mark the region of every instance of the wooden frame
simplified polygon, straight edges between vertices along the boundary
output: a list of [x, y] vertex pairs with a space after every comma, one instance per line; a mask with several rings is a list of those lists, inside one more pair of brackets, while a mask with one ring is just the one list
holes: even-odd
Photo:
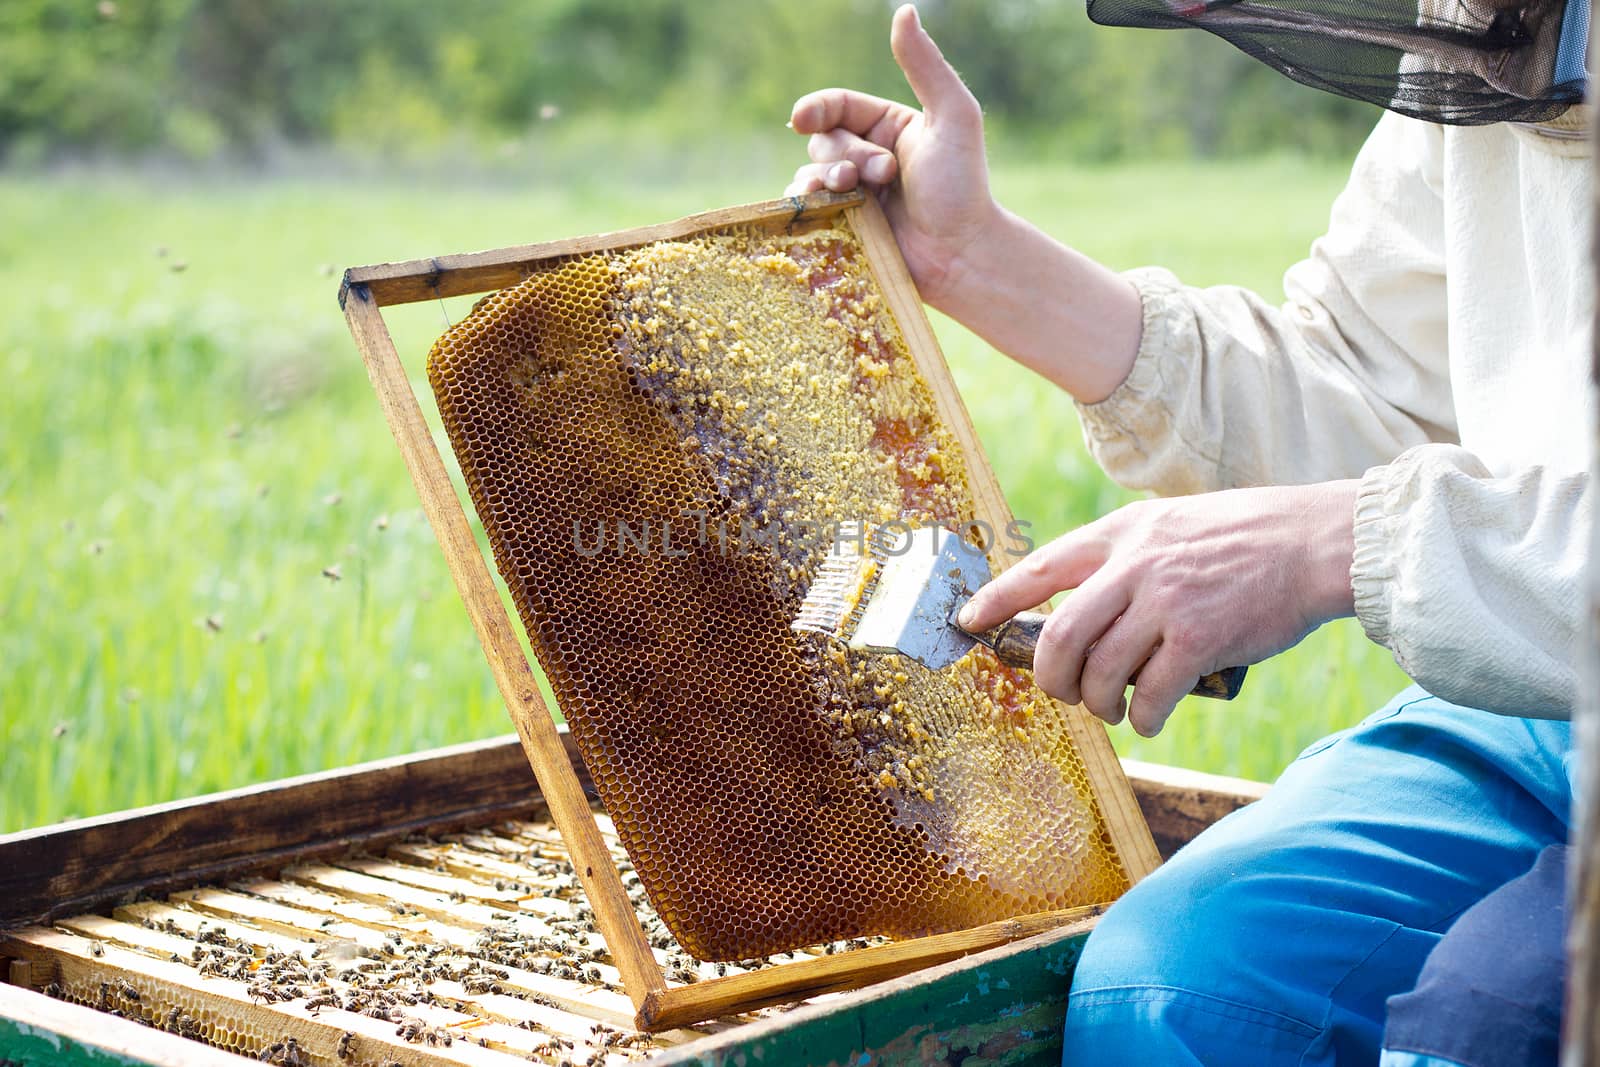
[[[1033, 916], [686, 986], [668, 987], [591, 815], [581, 786], [456, 493], [380, 311], [385, 306], [494, 290], [520, 282], [540, 263], [561, 257], [632, 247], [740, 224], [801, 231], [843, 216], [863, 246], [875, 277], [944, 419], [966, 452], [978, 517], [1003, 530], [1012, 516], [953, 383], [887, 222], [875, 201], [858, 195], [816, 195], [719, 210], [645, 228], [491, 251], [350, 269], [342, 279], [340, 302], [377, 394], [556, 824], [570, 850], [591, 906], [644, 1029], [660, 1029], [878, 980], [1005, 942], [1082, 915], [1080, 911]], [[1103, 726], [1080, 708], [1071, 708], [1065, 718], [1093, 785], [1113, 844], [1131, 883], [1158, 865], [1159, 856]]]

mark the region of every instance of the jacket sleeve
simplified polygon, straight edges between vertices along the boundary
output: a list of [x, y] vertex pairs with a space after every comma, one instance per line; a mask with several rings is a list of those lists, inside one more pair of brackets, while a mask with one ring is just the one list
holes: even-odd
[[1354, 522], [1355, 550], [1352, 578], [1357, 615], [1370, 638], [1391, 650], [1402, 669], [1432, 694], [1459, 704], [1510, 714], [1546, 718], [1569, 718], [1577, 693], [1576, 662], [1593, 505], [1587, 473], [1561, 475], [1536, 466], [1496, 479], [1477, 457], [1458, 446], [1420, 445], [1365, 473], [1359, 488]]
[[1434, 694], [1463, 705], [1523, 716], [1568, 717], [1576, 695], [1575, 655], [1592, 507], [1588, 476], [1534, 467], [1493, 475], [1478, 458], [1459, 446], [1449, 378], [1439, 128], [1386, 114], [1366, 144], [1333, 211], [1329, 231], [1285, 277], [1286, 304], [1276, 307], [1239, 288], [1188, 288], [1163, 270], [1134, 271], [1144, 310], [1142, 346], [1128, 379], [1104, 402], [1079, 407], [1091, 451], [1113, 478], [1131, 487], [1173, 494], [1249, 485], [1359, 477], [1352, 584], [1358, 617], [1370, 639], [1390, 649], [1403, 670]]
[[1143, 303], [1143, 336], [1130, 376], [1110, 397], [1079, 409], [1090, 451], [1113, 478], [1126, 486], [1169, 495], [1249, 485], [1299, 483], [1355, 476], [1417, 444], [1457, 439], [1447, 363], [1443, 214], [1439, 193], [1441, 132], [1434, 126], [1386, 114], [1358, 156], [1349, 184], [1335, 203], [1328, 232], [1283, 279], [1287, 302], [1277, 307], [1237, 287], [1192, 288], [1157, 268], [1130, 272]]

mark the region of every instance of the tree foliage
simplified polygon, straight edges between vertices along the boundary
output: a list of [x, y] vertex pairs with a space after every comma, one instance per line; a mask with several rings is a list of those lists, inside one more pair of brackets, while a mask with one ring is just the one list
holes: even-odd
[[[278, 144], [333, 144], [354, 149], [511, 138], [552, 117], [640, 119], [676, 136], [698, 128], [767, 126], [782, 121], [794, 96], [821, 85], [842, 84], [903, 98], [909, 95], [885, 45], [892, 5], [882, 0], [538, 0], [534, 2], [401, 0], [372, 4], [322, 0], [6, 0], [0, 7], [0, 155], [172, 151], [193, 156], [256, 152]], [[1081, 156], [1103, 158], [1155, 152], [1213, 154], [1281, 147], [1346, 150], [1373, 121], [1370, 109], [1294, 85], [1202, 34], [1111, 30], [1089, 25], [1080, 5], [1038, 0], [923, 0], [925, 20], [996, 122]]]

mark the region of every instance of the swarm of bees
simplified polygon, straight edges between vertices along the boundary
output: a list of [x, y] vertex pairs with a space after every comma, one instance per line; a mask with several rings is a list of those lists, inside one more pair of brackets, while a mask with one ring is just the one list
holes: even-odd
[[[298, 949], [275, 940], [270, 947], [259, 946], [242, 926], [230, 926], [210, 918], [180, 923], [170, 909], [138, 919], [147, 930], [193, 942], [186, 953], [166, 953], [167, 961], [187, 964], [201, 975], [236, 981], [254, 1004], [281, 1004], [312, 1017], [335, 1010], [359, 1014], [393, 1027], [396, 1038], [415, 1045], [443, 1049], [459, 1042], [500, 1048], [480, 1035], [438, 1025], [427, 1009], [481, 1013], [470, 1001], [481, 996], [511, 997], [559, 1011], [559, 1002], [527, 988], [527, 972], [560, 978], [594, 988], [620, 990], [612, 963], [570, 863], [540, 845], [514, 857], [528, 869], [525, 877], [498, 877], [492, 883], [497, 893], [566, 901], [568, 912], [530, 922], [527, 911], [489, 911], [494, 921], [466, 943], [413, 940], [400, 930], [342, 937], [336, 915], [321, 920], [318, 937]], [[155, 989], [142, 992], [124, 980], [114, 979], [67, 991], [56, 981], [43, 989], [49, 996], [86, 1001], [109, 1013], [129, 1017], [182, 1037], [206, 1041], [209, 1027], [182, 1007], [164, 1001]], [[531, 1017], [515, 1025], [536, 1035], [534, 1044], [518, 1049], [531, 1058], [565, 1067], [604, 1063], [607, 1056], [643, 1057], [652, 1046], [650, 1036], [596, 1024], [588, 1040], [552, 1033]], [[626, 888], [653, 944], [661, 950], [667, 974], [680, 982], [693, 982], [712, 972], [684, 952], [652, 910], [637, 876], [618, 847], [616, 854]], [[315, 1049], [288, 1035], [245, 1053], [281, 1066], [362, 1059], [357, 1033], [334, 1031], [327, 1044]], [[716, 974], [764, 965], [763, 959], [715, 965]], [[89, 951], [100, 960], [114, 951], [95, 939]], [[457, 892], [450, 899], [471, 902], [473, 896]], [[395, 902], [406, 914], [417, 910]]]

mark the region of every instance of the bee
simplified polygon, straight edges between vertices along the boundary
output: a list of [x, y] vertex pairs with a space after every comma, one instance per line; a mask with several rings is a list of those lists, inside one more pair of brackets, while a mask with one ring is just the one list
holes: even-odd
[[345, 1031], [339, 1039], [335, 1048], [335, 1054], [337, 1058], [342, 1060], [350, 1058], [351, 1054], [351, 1046], [355, 1036], [353, 1032]]
[[102, 943], [98, 941], [94, 941], [90, 943], [90, 953], [93, 957], [98, 958], [104, 957], [104, 947]]
[[59, 999], [64, 996], [64, 990], [60, 984], [56, 982], [51, 982], [45, 986], [42, 992], [47, 996]]
[[336, 1006], [339, 1002], [337, 995], [331, 992], [327, 992], [307, 999], [304, 1006], [309, 1013], [313, 1015], [319, 1014], [322, 1007], [326, 1006], [331, 1007]]
[[141, 997], [137, 989], [127, 982], [123, 982], [118, 990], [121, 996], [126, 1000], [136, 1003], [140, 1002]]

